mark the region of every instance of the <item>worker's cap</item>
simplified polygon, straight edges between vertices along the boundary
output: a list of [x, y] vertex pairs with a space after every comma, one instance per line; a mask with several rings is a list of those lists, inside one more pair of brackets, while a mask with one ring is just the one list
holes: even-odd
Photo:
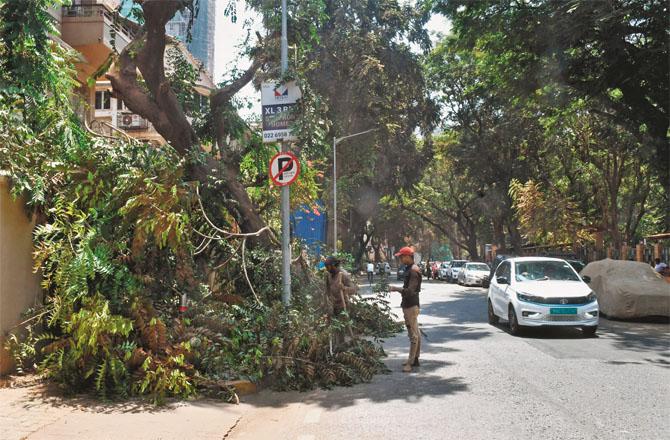
[[409, 256], [413, 256], [414, 255], [414, 251], [412, 248], [408, 247], [402, 247], [395, 255], [396, 257], [401, 256], [405, 256], [405, 255]]
[[337, 266], [340, 264], [340, 260], [334, 256], [328, 256], [325, 261], [325, 265], [329, 266]]

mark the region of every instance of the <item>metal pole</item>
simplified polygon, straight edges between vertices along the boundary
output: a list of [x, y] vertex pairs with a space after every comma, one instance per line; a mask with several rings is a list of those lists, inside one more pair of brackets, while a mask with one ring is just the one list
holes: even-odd
[[[289, 306], [291, 301], [291, 274], [290, 269], [291, 259], [290, 236], [290, 193], [289, 186], [284, 186], [281, 190], [282, 253], [282, 282], [283, 286], [282, 301], [285, 306]], [[287, 0], [282, 0], [282, 23], [281, 46], [281, 72], [283, 77], [288, 67], [288, 51], [287, 28]], [[282, 152], [288, 151], [288, 142], [282, 142], [281, 147]]]
[[338, 253], [337, 252], [337, 170], [336, 153], [337, 139], [333, 137], [333, 246], [334, 254]]
[[340, 141], [361, 135], [366, 134], [370, 132], [378, 130], [378, 128], [374, 128], [361, 132], [345, 136], [338, 138], [334, 137], [333, 140], [333, 250], [336, 254], [338, 250], [337, 239], [337, 172], [336, 149], [337, 145]]
[[288, 67], [288, 51], [287, 28], [287, 0], [282, 0], [282, 23], [281, 46], [281, 71], [282, 75], [285, 73]]

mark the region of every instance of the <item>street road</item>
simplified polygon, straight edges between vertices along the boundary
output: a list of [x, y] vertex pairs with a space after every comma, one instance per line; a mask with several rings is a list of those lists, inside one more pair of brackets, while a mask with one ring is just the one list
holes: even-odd
[[[670, 439], [670, 325], [627, 323], [602, 320], [597, 338], [585, 339], [577, 329], [547, 329], [533, 332], [524, 337], [513, 337], [506, 332], [505, 324], [495, 327], [486, 324], [485, 289], [461, 287], [440, 282], [424, 282], [419, 323], [430, 339], [423, 340], [420, 370], [409, 374], [400, 372], [408, 350], [407, 336], [402, 334], [386, 342], [388, 374], [376, 377], [372, 383], [346, 388], [298, 393], [262, 392], [245, 400], [253, 409], [246, 412], [226, 438], [239, 440], [278, 439], [314, 440], [321, 439], [598, 439]], [[399, 294], [392, 294], [399, 315]]]

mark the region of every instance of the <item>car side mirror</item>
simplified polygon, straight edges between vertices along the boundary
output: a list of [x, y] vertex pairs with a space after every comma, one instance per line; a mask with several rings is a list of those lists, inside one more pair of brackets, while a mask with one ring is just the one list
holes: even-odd
[[509, 284], [507, 277], [501, 276], [499, 277], [497, 277], [496, 280], [498, 284]]
[[587, 284], [591, 282], [591, 278], [590, 277], [585, 275], [586, 276], [582, 276], [582, 280], [586, 283], [587, 283]]

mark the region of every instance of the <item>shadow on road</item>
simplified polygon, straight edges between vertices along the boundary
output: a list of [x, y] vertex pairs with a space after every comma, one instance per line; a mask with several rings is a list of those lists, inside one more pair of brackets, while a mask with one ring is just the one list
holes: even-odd
[[434, 301], [421, 306], [421, 316], [432, 316], [447, 320], [451, 323], [456, 324], [471, 324], [475, 323], [480, 324], [486, 323], [487, 319], [486, 296], [484, 292], [478, 289], [467, 289], [450, 295], [450, 299], [443, 301]]
[[601, 338], [607, 338], [612, 340], [617, 348], [624, 350], [628, 350], [640, 352], [651, 352], [659, 354], [666, 357], [670, 357], [670, 353], [657, 353], [670, 350], [670, 325], [666, 323], [641, 323], [617, 321], [612, 321], [605, 319], [601, 319], [598, 333]]
[[59, 387], [55, 384], [37, 383], [39, 384], [29, 386], [26, 393], [17, 404], [27, 410], [34, 410], [39, 411], [39, 407], [49, 406], [59, 408], [65, 408], [93, 413], [104, 414], [135, 413], [158, 413], [172, 410], [178, 402], [169, 403], [163, 406], [157, 406], [146, 400], [135, 399], [131, 399], [123, 401], [101, 401], [99, 397], [87, 394], [71, 395], [64, 395]]
[[408, 403], [418, 403], [425, 397], [433, 397], [449, 395], [468, 391], [469, 387], [464, 381], [462, 377], [449, 377], [445, 374], [437, 371], [448, 367], [453, 364], [448, 362], [422, 359], [421, 366], [412, 373], [401, 373], [402, 358], [388, 360], [387, 365], [392, 371], [388, 374], [378, 376], [370, 383], [356, 385], [352, 387], [340, 387], [330, 390], [317, 390], [306, 392], [276, 392], [270, 391], [246, 398], [244, 403], [257, 407], [283, 407], [296, 403], [315, 404], [330, 410], [357, 405], [359, 402], [368, 401], [379, 403], [397, 401]]

